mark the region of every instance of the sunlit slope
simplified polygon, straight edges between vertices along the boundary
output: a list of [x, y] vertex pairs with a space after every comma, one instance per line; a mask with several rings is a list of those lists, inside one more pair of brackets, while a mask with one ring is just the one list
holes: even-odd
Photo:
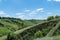
[[[41, 32], [44, 32], [42, 33], [43, 38], [45, 36], [48, 34], [48, 33], [51, 29], [54, 28], [54, 26], [56, 26], [56, 25], [59, 22], [60, 19], [57, 20], [55, 19], [55, 20], [47, 21], [40, 24], [34, 25], [33, 26], [30, 26], [17, 31], [18, 31], [14, 32], [16, 34], [20, 35], [20, 36], [23, 40], [31, 40], [31, 37], [33, 37], [34, 39], [36, 32], [41, 31]], [[5, 39], [6, 36], [2, 37], [2, 39]], [[21, 38], [17, 38], [17, 40]], [[18, 37], [18, 36], [15, 36], [15, 37]], [[46, 28], [47, 30], [45, 30]], [[48, 32], [47, 30], [49, 30]], [[37, 36], [36, 37], [37, 38]], [[8, 38], [8, 39], [10, 39]], [[44, 29], [44, 30], [43, 29]], [[41, 37], [41, 36], [40, 37]]]
[[53, 37], [49, 37], [39, 38], [33, 40], [60, 40], [60, 36], [51, 36]]
[[[58, 29], [60, 26], [60, 22], [58, 22], [58, 23], [55, 27], [50, 30], [50, 31], [45, 37], [41, 38], [33, 39], [36, 40], [60, 40], [60, 36], [59, 35], [57, 36], [53, 36], [53, 34], [57, 31], [55, 30], [59, 30]], [[59, 32], [57, 32], [57, 33], [58, 33]]]
[[4, 17], [0, 17], [0, 37], [9, 33], [14, 32], [23, 28], [30, 26], [34, 25], [33, 24], [32, 22], [26, 21], [16, 18]]
[[[11, 39], [16, 40], [14, 39], [19, 40], [33, 40], [39, 38], [39, 39], [45, 37], [51, 30], [55, 28], [58, 23], [59, 21], [60, 23], [60, 18], [56, 19], [55, 19], [43, 22], [38, 24], [33, 24], [35, 25], [26, 27], [22, 26], [24, 28], [22, 29], [14, 31], [16, 32], [11, 32], [14, 34], [9, 33], [8, 35], [1, 37], [0, 38], [0, 39], [4, 40], [3, 39], [13, 40]], [[56, 29], [58, 30], [55, 30], [53, 35], [51, 36], [60, 35], [60, 31], [59, 33], [60, 28], [59, 30], [60, 26], [59, 28]], [[25, 19], [25, 24], [27, 24], [26, 20]], [[20, 24], [22, 25], [24, 24]]]

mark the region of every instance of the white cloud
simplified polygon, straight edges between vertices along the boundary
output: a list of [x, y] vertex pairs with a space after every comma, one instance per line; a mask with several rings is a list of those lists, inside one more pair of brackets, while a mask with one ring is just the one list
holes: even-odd
[[60, 0], [55, 0], [53, 1], [60, 2]]
[[47, 1], [51, 1], [53, 0], [49, 0]]
[[31, 10], [26, 10], [23, 12], [29, 12]]
[[37, 14], [39, 12], [43, 12], [44, 8], [38, 8], [38, 9], [31, 11], [30, 14]]
[[49, 15], [53, 14], [51, 12], [47, 12], [48, 16]]
[[39, 8], [35, 10], [38, 11], [36, 12], [43, 11], [43, 8]]
[[12, 17], [9, 15], [4, 15], [4, 17]]
[[16, 15], [22, 15], [24, 13], [16, 13]]
[[28, 14], [31, 15], [37, 14], [36, 11], [33, 11]]
[[60, 0], [48, 0], [46, 1], [51, 1], [60, 2]]
[[26, 17], [26, 15], [30, 16], [34, 16], [35, 15], [39, 13], [37, 12], [43, 12], [44, 10], [44, 8], [37, 8], [39, 9], [31, 10], [25, 10], [25, 12], [17, 13], [16, 12], [16, 16], [20, 16], [25, 15]]
[[0, 11], [0, 16], [5, 17], [11, 17], [8, 13], [4, 11]]
[[24, 17], [26, 17], [25, 13], [16, 13], [16, 18], [19, 18], [24, 19]]
[[[37, 8], [39, 9], [31, 10], [25, 10], [25, 13], [24, 11], [19, 13], [16, 13], [16, 18], [27, 19], [42, 19], [42, 17], [39, 17], [42, 15], [39, 15], [39, 12], [43, 12], [44, 10], [44, 8]], [[38, 17], [37, 15], [38, 13]]]
[[19, 18], [24, 19], [25, 15], [21, 15], [17, 16], [17, 18]]
[[7, 14], [3, 11], [0, 11], [0, 15], [2, 15]]

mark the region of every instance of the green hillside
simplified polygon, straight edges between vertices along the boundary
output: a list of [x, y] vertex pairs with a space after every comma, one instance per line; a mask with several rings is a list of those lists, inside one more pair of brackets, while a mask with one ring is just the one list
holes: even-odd
[[[52, 37], [50, 38], [54, 38], [55, 35], [56, 36], [60, 35], [60, 16], [54, 16], [56, 17], [51, 16], [49, 17], [45, 20], [22, 20], [17, 18], [13, 18], [1, 17], [0, 20], [0, 29], [1, 27], [0, 32], [0, 36], [1, 34], [0, 39], [2, 40], [6, 40], [4, 39], [9, 40], [44, 40], [44, 38], [48, 38], [45, 40], [49, 39], [50, 40], [49, 38]], [[4, 35], [5, 35], [5, 36], [4, 37]], [[55, 40], [56, 39], [54, 39], [54, 40]]]
[[26, 21], [16, 18], [4, 17], [0, 17], [0, 37], [9, 33], [14, 32], [17, 30], [19, 30], [26, 27], [31, 26], [34, 24], [28, 21]]
[[51, 36], [53, 37], [49, 37], [39, 38], [33, 40], [60, 40], [60, 36]]

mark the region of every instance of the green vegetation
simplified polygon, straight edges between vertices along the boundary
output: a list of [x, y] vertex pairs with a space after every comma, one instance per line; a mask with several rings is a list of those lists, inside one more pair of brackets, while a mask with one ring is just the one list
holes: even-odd
[[51, 37], [46, 37], [34, 39], [35, 40], [60, 40], [60, 36], [55, 36]]
[[21, 29], [26, 27], [31, 26], [34, 24], [28, 21], [25, 21], [17, 18], [16, 20], [16, 18], [4, 17], [0, 17], [0, 37], [4, 35], [6, 35], [11, 32], [14, 32]]
[[60, 22], [56, 25], [57, 26], [51, 29], [51, 30], [47, 35], [48, 37], [49, 35], [49, 37], [53, 35], [55, 31], [59, 28], [60, 24]]
[[47, 18], [48, 21], [54, 19], [54, 18], [55, 17], [51, 16]]
[[38, 20], [33, 19], [29, 20], [26, 21], [29, 21], [35, 24], [41, 23], [47, 20]]
[[57, 16], [53, 17], [55, 16], [49, 16], [47, 19], [48, 21], [54, 19], [59, 19], [60, 17], [60, 16], [55, 15]]
[[[16, 18], [4, 17], [0, 17], [0, 39], [2, 40], [6, 40], [4, 39], [9, 40], [40, 40], [40, 39], [44, 40], [42, 39], [47, 38], [50, 40], [49, 38], [51, 37], [49, 36], [54, 36], [58, 35], [56, 36], [60, 35], [60, 16], [51, 16], [46, 19], [48, 20], [33, 20], [35, 19], [31, 20], [23, 20]], [[52, 37], [51, 38], [55, 38], [53, 37]], [[5, 36], [4, 37], [4, 35], [5, 35]], [[46, 39], [46, 40], [47, 40], [48, 39]], [[55, 40], [56, 39], [54, 39], [54, 40]]]
[[35, 34], [35, 37], [41, 37], [42, 36], [42, 32], [41, 31], [37, 31]]

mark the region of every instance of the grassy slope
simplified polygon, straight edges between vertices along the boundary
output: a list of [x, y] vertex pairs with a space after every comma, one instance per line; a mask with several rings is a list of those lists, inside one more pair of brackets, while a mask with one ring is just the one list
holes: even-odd
[[[26, 28], [19, 30], [15, 32], [14, 33], [18, 34], [22, 32], [27, 29], [34, 27], [35, 25], [31, 26], [30, 26]], [[2, 37], [1, 38], [1, 39], [5, 39], [6, 36]], [[47, 22], [49, 22], [48, 20]], [[43, 23], [45, 23], [44, 21]], [[38, 23], [37, 25], [39, 25]], [[52, 19], [52, 21], [53, 21], [53, 20]]]
[[[11, 32], [14, 32], [23, 28], [34, 25], [34, 23], [27, 20], [23, 20], [15, 18], [11, 18], [5, 17], [4, 18], [0, 18], [0, 37], [6, 35]], [[42, 23], [42, 22], [41, 21], [41, 23]], [[37, 24], [38, 24], [38, 23], [37, 22]]]
[[[19, 34], [30, 28], [29, 29], [37, 25], [39, 25], [39, 24], [35, 24], [26, 28], [21, 29], [14, 32], [15, 34]], [[5, 40], [7, 38], [7, 36], [0, 37], [0, 40]], [[42, 22], [43, 23], [43, 22]], [[41, 24], [41, 23], [40, 24]]]
[[60, 40], [60, 36], [54, 36], [53, 37], [49, 37], [39, 38], [33, 40]]
[[29, 21], [35, 24], [44, 22], [46, 20], [26, 20]]
[[12, 19], [4, 18], [4, 19], [0, 19], [0, 37], [7, 34], [11, 32], [13, 32], [17, 30], [19, 30], [26, 27], [31, 26], [34, 24], [28, 21], [24, 21], [20, 19], [18, 20], [19, 19], [10, 18]]
[[52, 28], [48, 34], [47, 33], [47, 37], [49, 37], [53, 35], [55, 33], [56, 29], [57, 31], [60, 26], [60, 21], [57, 25], [56, 23], [56, 26]]
[[[33, 40], [60, 40], [60, 36], [58, 35], [57, 36], [52, 36], [54, 32], [55, 34], [56, 30], [58, 30], [59, 27], [60, 27], [60, 22], [54, 28], [51, 29], [51, 31], [48, 33], [46, 37], [43, 37], [43, 38], [38, 38]], [[51, 37], [50, 37], [51, 36]]]
[[[22, 21], [22, 22], [24, 22], [24, 25], [23, 28], [24, 28], [24, 26], [29, 26], [32, 25], [33, 23], [30, 22], [29, 21]], [[12, 27], [15, 27], [15, 26], [13, 26], [13, 25], [17, 25], [16, 27], [18, 26], [19, 27], [17, 24], [14, 24], [15, 22], [14, 23], [9, 23], [9, 22], [8, 23], [4, 21], [0, 21], [2, 24], [5, 24], [5, 25], [9, 24], [10, 25], [11, 24], [12, 25]], [[16, 31], [15, 33], [20, 33], [20, 32], [23, 32], [26, 29], [30, 28], [30, 27], [27, 27], [27, 28], [21, 30]], [[5, 28], [6, 26], [4, 26]], [[25, 24], [28, 24], [28, 25]], [[21, 22], [21, 21], [20, 21]], [[31, 24], [30, 23], [31, 23]], [[11, 27], [11, 26], [10, 26]]]

